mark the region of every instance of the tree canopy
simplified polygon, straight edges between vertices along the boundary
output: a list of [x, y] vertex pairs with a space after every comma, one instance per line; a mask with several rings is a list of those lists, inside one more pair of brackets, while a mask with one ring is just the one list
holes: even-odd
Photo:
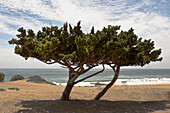
[[[18, 39], [13, 39], [8, 42], [11, 44], [16, 44], [15, 53], [20, 55], [26, 59], [31, 58], [29, 57], [35, 58], [47, 64], [58, 63], [68, 68], [70, 73], [69, 74], [69, 79], [67, 84], [71, 86], [70, 93], [74, 84], [93, 76], [104, 71], [104, 65], [108, 65], [111, 66], [115, 73], [118, 73], [121, 66], [143, 66], [150, 63], [150, 62], [161, 61], [163, 57], [159, 57], [161, 53], [161, 49], [155, 50], [154, 43], [153, 41], [140, 38], [135, 34], [132, 28], [127, 31], [120, 31], [120, 26], [115, 26], [109, 25], [101, 30], [97, 30], [96, 33], [93, 26], [90, 33], [85, 33], [81, 30], [80, 21], [73, 28], [70, 24], [66, 23], [60, 29], [58, 26], [42, 27], [42, 30], [37, 32], [36, 35], [32, 29], [28, 29], [27, 31], [22, 27], [18, 29], [19, 34], [17, 35]], [[99, 65], [103, 65], [103, 70], [100, 71], [88, 76], [81, 80], [75, 81], [79, 76], [85, 73], [94, 67]], [[67, 86], [65, 91], [68, 92]]]

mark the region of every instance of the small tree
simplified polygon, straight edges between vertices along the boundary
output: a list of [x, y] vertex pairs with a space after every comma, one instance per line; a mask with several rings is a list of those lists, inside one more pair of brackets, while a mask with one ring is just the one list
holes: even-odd
[[[40, 30], [36, 35], [30, 28], [27, 32], [24, 28], [20, 28], [17, 30], [21, 33], [16, 36], [20, 39], [13, 39], [8, 43], [12, 44], [16, 44], [15, 53], [21, 55], [27, 59], [30, 57], [36, 58], [45, 63], [48, 64], [58, 63], [68, 68], [69, 70], [69, 78], [66, 86], [61, 98], [61, 100], [68, 100], [72, 89], [75, 84], [103, 72], [105, 68], [104, 65], [108, 65], [112, 68], [115, 73], [115, 75], [111, 83], [106, 86], [103, 91], [98, 94], [95, 99], [97, 100], [101, 98], [105, 93], [114, 83], [118, 79], [119, 71], [121, 66], [132, 66], [136, 65], [143, 66], [153, 61], [159, 61], [163, 58], [158, 58], [162, 50], [157, 50], [153, 51], [154, 47], [154, 43], [149, 40], [145, 40], [143, 41], [134, 34], [133, 29], [130, 29], [128, 32], [122, 31], [118, 34], [117, 30], [119, 30], [121, 26], [109, 26], [100, 31], [94, 32], [94, 28], [93, 26], [90, 33], [83, 33], [80, 26], [80, 22], [78, 22], [76, 26], [72, 27], [71, 25], [66, 23], [60, 29], [56, 26], [47, 27], [43, 27], [41, 32]], [[97, 72], [78, 80], [77, 79], [79, 76], [99, 65], [103, 65], [103, 69]]]

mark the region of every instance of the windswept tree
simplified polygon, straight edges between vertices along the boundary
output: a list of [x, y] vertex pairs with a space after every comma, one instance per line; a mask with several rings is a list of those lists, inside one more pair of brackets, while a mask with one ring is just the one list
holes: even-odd
[[[20, 28], [17, 30], [21, 33], [17, 35], [18, 39], [13, 39], [8, 42], [11, 44], [16, 44], [15, 53], [20, 55], [26, 59], [31, 58], [29, 57], [35, 58], [47, 64], [58, 63], [69, 69], [69, 78], [66, 86], [61, 98], [61, 100], [68, 100], [72, 89], [74, 85], [80, 82], [98, 74], [103, 72], [105, 68], [105, 65], [109, 65], [114, 71], [114, 76], [110, 83], [94, 98], [98, 101], [114, 83], [118, 79], [119, 71], [121, 66], [143, 66], [150, 63], [152, 61], [160, 61], [163, 59], [158, 57], [161, 53], [161, 50], [154, 50], [154, 42], [150, 40], [146, 40], [142, 41], [142, 39], [137, 37], [134, 33], [133, 29], [131, 29], [127, 32], [122, 30], [119, 34], [117, 30], [120, 30], [120, 26], [113, 26], [109, 25], [106, 29], [105, 26], [100, 32], [99, 30], [95, 32], [93, 26], [90, 33], [84, 33], [81, 29], [80, 22], [78, 22], [76, 26], [72, 27], [69, 23], [69, 26], [66, 22], [63, 27], [59, 28], [57, 26], [45, 27], [42, 28], [42, 31], [38, 31], [36, 35], [30, 28], [27, 32], [24, 28]], [[104, 68], [97, 72], [92, 74], [81, 79], [77, 78], [90, 70], [100, 65]]]
[[150, 63], [150, 62], [161, 61], [162, 59], [163, 58], [158, 56], [161, 54], [161, 49], [155, 50], [154, 49], [154, 42], [149, 39], [150, 40], [143, 40], [142, 42], [142, 38], [137, 38], [139, 37], [135, 34], [133, 29], [131, 28], [130, 30], [126, 31], [121, 31], [119, 34], [115, 35], [114, 26], [108, 26], [108, 28], [103, 28], [103, 29], [100, 34], [107, 39], [107, 42], [103, 45], [105, 52], [105, 57], [102, 63], [103, 63], [110, 66], [114, 72], [114, 76], [110, 83], [106, 85], [106, 87], [100, 92], [96, 95], [95, 100], [99, 100], [107, 91], [116, 81], [118, 77], [120, 69], [120, 67], [127, 66], [143, 66]]

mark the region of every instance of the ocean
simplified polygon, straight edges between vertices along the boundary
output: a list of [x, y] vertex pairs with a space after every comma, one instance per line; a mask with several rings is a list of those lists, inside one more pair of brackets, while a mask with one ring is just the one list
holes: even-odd
[[[156, 84], [170, 84], [170, 69], [121, 69], [120, 72], [119, 77], [115, 84], [118, 85], [137, 85]], [[66, 69], [0, 69], [0, 73], [4, 73], [5, 75], [5, 81], [10, 81], [10, 80], [13, 76], [18, 74], [23, 76], [25, 78], [36, 75], [38, 75], [44, 79], [57, 85], [66, 85], [66, 83], [68, 79], [68, 70]], [[113, 71], [110, 69], [106, 69], [104, 72], [88, 79], [80, 83], [76, 84], [78, 86], [94, 86], [96, 82], [97, 83], [106, 84], [110, 82], [114, 75]], [[86, 76], [96, 72], [100, 70], [101, 69], [96, 69], [92, 70], [83, 75], [81, 75], [79, 79], [83, 78]]]

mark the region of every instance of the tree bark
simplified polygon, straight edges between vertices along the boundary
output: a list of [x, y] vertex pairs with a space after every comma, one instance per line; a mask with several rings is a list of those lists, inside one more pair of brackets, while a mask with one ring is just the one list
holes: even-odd
[[73, 85], [68, 83], [67, 84], [61, 98], [61, 100], [69, 100], [69, 98], [71, 91], [73, 87]]
[[118, 77], [120, 68], [120, 66], [117, 66], [117, 70], [116, 68], [114, 76], [112, 80], [109, 84], [106, 85], [106, 86], [102, 91], [98, 93], [96, 97], [95, 96], [94, 100], [99, 100], [108, 90], [116, 81]]
[[72, 72], [73, 71], [69, 70], [69, 81], [68, 79], [67, 84], [61, 97], [61, 100], [69, 100], [69, 97], [72, 89], [74, 85], [72, 81], [71, 83], [71, 79], [75, 76]]

